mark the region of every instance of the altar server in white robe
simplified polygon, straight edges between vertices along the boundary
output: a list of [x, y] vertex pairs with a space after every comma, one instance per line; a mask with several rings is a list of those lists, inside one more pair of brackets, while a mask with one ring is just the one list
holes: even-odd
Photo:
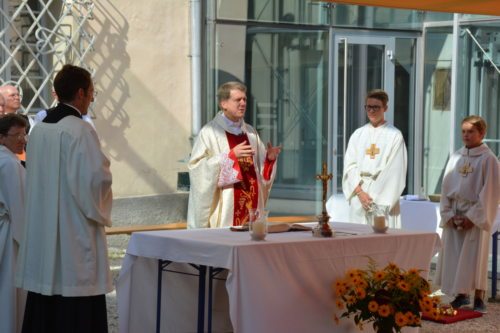
[[97, 135], [93, 127], [82, 119], [94, 97], [94, 88], [89, 71], [76, 66], [65, 65], [57, 74], [54, 80], [54, 87], [60, 102], [31, 133], [27, 149], [27, 179], [26, 224], [24, 239], [20, 251], [16, 283], [28, 292], [23, 328], [23, 332], [107, 332], [107, 316], [105, 294], [113, 289], [108, 259], [105, 226], [111, 226], [110, 218], [112, 201], [110, 163], [101, 150]]
[[188, 165], [190, 176], [190, 190], [187, 221], [189, 228], [217, 228], [235, 225], [241, 225], [247, 222], [249, 209], [264, 209], [276, 172], [276, 160], [281, 150], [281, 146], [264, 145], [255, 129], [244, 121], [247, 101], [246, 92], [246, 86], [238, 82], [228, 82], [219, 87], [218, 92], [219, 105], [221, 110], [214, 119], [204, 126], [198, 135], [193, 147]]
[[392, 228], [401, 228], [400, 218], [399, 199], [405, 187], [407, 166], [407, 153], [404, 140], [400, 131], [385, 120], [385, 113], [388, 108], [388, 96], [384, 90], [373, 90], [367, 94], [365, 108], [369, 122], [354, 132], [350, 138], [344, 159], [344, 164], [342, 185], [344, 194], [350, 205], [349, 217], [351, 222], [368, 224], [366, 213], [374, 203], [380, 207], [388, 207], [388, 226]]
[[487, 287], [488, 271], [488, 253], [492, 226], [495, 218], [500, 197], [500, 172], [498, 159], [483, 141], [486, 133], [486, 123], [480, 116], [468, 116], [462, 122], [462, 139], [465, 146], [452, 154], [447, 164], [442, 184], [440, 208], [443, 246], [439, 254], [436, 277], [436, 282], [444, 293], [456, 297], [450, 304], [456, 308], [470, 304], [469, 295], [475, 289], [474, 309], [482, 312], [486, 310], [483, 300]]
[[26, 130], [27, 124], [24, 118], [16, 114], [8, 114], [0, 119], [0, 239], [0, 332], [13, 333], [21, 331], [26, 295], [24, 290], [16, 288], [14, 282], [18, 251], [22, 238], [24, 223], [25, 193], [25, 169], [16, 155], [23, 152], [26, 141]]

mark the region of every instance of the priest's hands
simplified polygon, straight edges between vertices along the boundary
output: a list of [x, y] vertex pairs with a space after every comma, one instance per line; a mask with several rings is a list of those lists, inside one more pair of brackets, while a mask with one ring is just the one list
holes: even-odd
[[361, 191], [358, 192], [357, 196], [360, 201], [362, 205], [363, 209], [368, 210], [373, 202], [373, 200], [369, 195], [369, 194], [361, 190]]
[[[253, 149], [251, 145], [247, 144], [247, 140], [235, 146], [232, 150], [236, 157], [236, 158], [253, 156], [255, 154], [255, 150]], [[269, 142], [268, 141], [267, 146], [266, 155], [269, 160], [273, 161], [277, 158], [281, 151], [281, 145], [279, 146], [274, 146]]]
[[253, 156], [255, 153], [255, 152], [251, 145], [247, 144], [247, 141], [245, 141], [233, 147], [233, 149], [232, 149], [236, 157], [237, 158]]
[[467, 230], [472, 229], [475, 225], [472, 221], [465, 216], [461, 215], [454, 215], [448, 222], [449, 225], [458, 230]]
[[466, 217], [465, 216], [462, 226], [464, 230], [468, 230], [473, 228], [474, 226], [475, 228], [475, 225], [471, 220]]
[[268, 160], [273, 161], [277, 158], [281, 151], [282, 146], [281, 145], [277, 146], [272, 146], [271, 142], [268, 142], [267, 145], [267, 151], [266, 149], [267, 154], [267, 156], [266, 154]]

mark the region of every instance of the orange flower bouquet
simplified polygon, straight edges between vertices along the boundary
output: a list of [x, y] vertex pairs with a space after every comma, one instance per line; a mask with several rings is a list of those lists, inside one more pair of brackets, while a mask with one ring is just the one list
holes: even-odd
[[[406, 271], [391, 263], [381, 270], [377, 269], [375, 261], [370, 258], [367, 270], [353, 269], [349, 270], [344, 278], [334, 282], [333, 289], [337, 308], [344, 311], [340, 316], [349, 318], [353, 315], [355, 324], [362, 330], [364, 324], [372, 322], [375, 332], [395, 332], [400, 333], [402, 328], [406, 326], [417, 327], [421, 326], [421, 314], [423, 313], [430, 317], [438, 319], [440, 298], [430, 296], [431, 292], [429, 282], [420, 276], [422, 270], [412, 269]], [[334, 319], [339, 323], [339, 318], [335, 314]]]

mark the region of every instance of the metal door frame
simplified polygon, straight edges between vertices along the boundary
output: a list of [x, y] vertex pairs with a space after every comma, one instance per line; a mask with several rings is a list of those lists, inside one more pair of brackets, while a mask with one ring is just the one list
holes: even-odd
[[[329, 128], [328, 160], [331, 161], [329, 169], [331, 171], [336, 172], [338, 163], [342, 163], [338, 159], [337, 147], [338, 143], [337, 127], [339, 116], [337, 112], [338, 108], [338, 90], [339, 84], [347, 85], [346, 71], [347, 67], [344, 67], [344, 82], [339, 82], [339, 64], [338, 53], [340, 43], [350, 44], [377, 45], [384, 45], [385, 60], [384, 62], [383, 89], [388, 93], [390, 101], [394, 100], [394, 88], [395, 66], [392, 60], [395, 47], [395, 39], [400, 35], [390, 35], [373, 32], [361, 31], [332, 31], [330, 47], [331, 54], [330, 82], [332, 82], [329, 104], [328, 130]], [[393, 123], [394, 115], [394, 110], [390, 107], [386, 114], [386, 119], [389, 123]], [[336, 193], [337, 185], [337, 177], [334, 175], [330, 189], [331, 194]], [[345, 119], [347, 111], [346, 106], [346, 93], [347, 89], [344, 89], [344, 106], [343, 115]], [[347, 146], [348, 138], [344, 136], [343, 143], [344, 154]], [[346, 127], [346, 123], [344, 120], [344, 134]]]

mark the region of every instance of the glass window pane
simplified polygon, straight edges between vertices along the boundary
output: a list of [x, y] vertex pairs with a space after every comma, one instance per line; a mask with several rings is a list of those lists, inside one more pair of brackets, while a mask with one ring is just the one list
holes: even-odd
[[[210, 71], [215, 73], [217, 85], [229, 80], [240, 80], [248, 86], [248, 100], [246, 121], [256, 128], [264, 142], [270, 141], [275, 145], [283, 145], [271, 198], [303, 199], [321, 201], [321, 182], [316, 181], [315, 175], [321, 172], [321, 164], [327, 159], [328, 73], [328, 34], [324, 31], [308, 31], [284, 29], [274, 29], [218, 24], [216, 29], [217, 35], [216, 67]], [[317, 206], [309, 204], [302, 214], [314, 214], [318, 212]]]
[[266, 22], [296, 24], [329, 24], [329, 12], [330, 4], [312, 0], [290, 0], [284, 1], [262, 0], [221, 0], [217, 2], [217, 19], [226, 19], [248, 21]]
[[425, 16], [425, 12], [412, 10], [393, 9], [389, 8], [348, 5], [335, 5], [332, 11], [333, 15], [332, 21], [334, 26], [351, 27], [358, 27], [384, 29], [420, 30]]
[[338, 4], [322, 2], [315, 0], [289, 0], [285, 1], [271, 0], [220, 0], [215, 3], [217, 19], [226, 19], [242, 21], [250, 21], [276, 23], [330, 25], [342, 27], [357, 27], [383, 29], [421, 30], [423, 22], [442, 21], [448, 21], [453, 19], [453, 14], [389, 8]]
[[[338, 104], [337, 143], [337, 152], [338, 152], [336, 177], [337, 177], [337, 192], [342, 194], [342, 186], [344, 139], [348, 140], [354, 131], [365, 124], [367, 120], [366, 114], [364, 108], [366, 93], [370, 90], [383, 87], [384, 65], [385, 45], [355, 44], [347, 44], [347, 63], [344, 63], [346, 47], [344, 43], [340, 43], [338, 54], [339, 63], [338, 70]], [[346, 98], [345, 128], [346, 132], [344, 133], [344, 93]], [[344, 84], [344, 71], [347, 65], [347, 79]], [[347, 89], [346, 94], [343, 89]]]
[[[466, 25], [461, 27], [459, 50], [465, 50], [459, 54], [459, 64], [463, 67], [458, 70], [457, 83], [457, 129], [459, 129], [461, 121], [464, 117], [473, 114], [482, 116], [488, 124], [487, 134], [484, 140], [498, 157], [500, 153], [500, 84], [500, 28], [499, 23], [490, 22], [489, 24], [477, 25]], [[456, 132], [456, 149], [462, 145], [460, 131]]]
[[424, 123], [423, 127], [424, 131], [423, 150], [423, 189], [426, 194], [440, 193], [442, 175], [448, 159], [450, 143], [451, 119], [451, 113], [449, 100], [451, 93], [452, 28], [451, 27], [446, 27], [442, 28], [428, 28], [425, 35], [424, 76]]
[[394, 101], [388, 103], [393, 105], [394, 111], [394, 124], [402, 133], [406, 144], [408, 155], [408, 168], [406, 186], [406, 190], [402, 193], [417, 193], [413, 187], [414, 163], [414, 128], [415, 100], [414, 96], [415, 82], [415, 55], [416, 39], [412, 38], [396, 38], [396, 48], [394, 53], [395, 73], [394, 96]]
[[249, 105], [252, 110], [252, 121], [264, 140], [284, 145], [273, 190], [273, 196], [278, 197], [314, 199], [319, 184], [314, 176], [321, 171], [321, 163], [326, 160], [327, 132], [327, 83], [328, 57], [327, 34], [323, 32], [315, 32], [291, 30], [256, 30], [248, 29], [248, 62], [247, 81], [252, 95]]

